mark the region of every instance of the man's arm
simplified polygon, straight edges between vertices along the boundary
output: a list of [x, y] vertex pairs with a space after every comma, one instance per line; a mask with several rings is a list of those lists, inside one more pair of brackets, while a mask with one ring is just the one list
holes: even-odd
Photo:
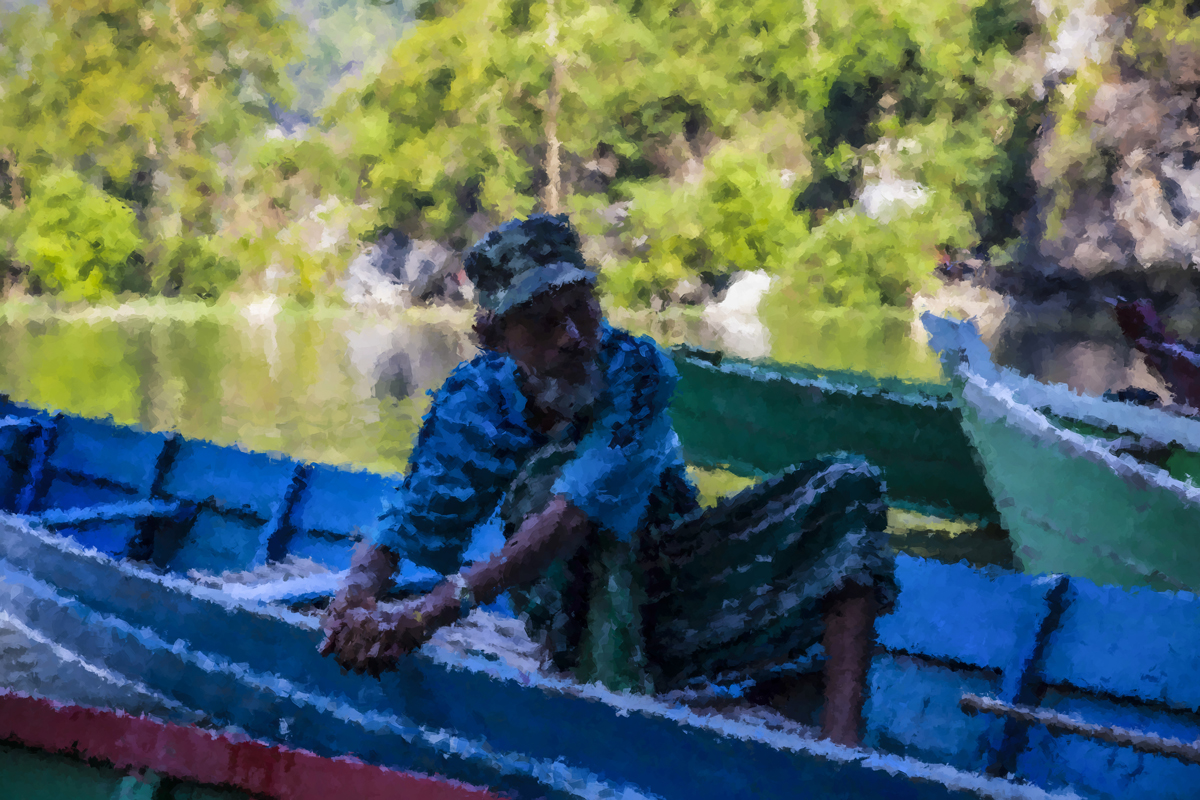
[[413, 450], [405, 480], [372, 537], [373, 543], [444, 575], [458, 569], [473, 529], [492, 514], [519, 469], [514, 454], [528, 448], [528, 432], [515, 408], [519, 392], [509, 364], [482, 357], [455, 370], [438, 393], [424, 421]]
[[661, 479], [663, 469], [681, 460], [667, 410], [678, 377], [669, 361], [652, 343], [628, 337], [616, 354], [613, 366], [619, 384], [612, 386], [614, 402], [589, 433], [555, 486], [556, 496], [543, 512], [530, 516], [497, 555], [468, 567], [397, 613], [358, 620], [362, 636], [347, 637], [347, 648], [336, 647], [327, 640], [325, 652], [339, 652], [339, 661], [348, 668], [375, 674], [394, 665], [396, 659], [426, 641], [437, 629], [460, 619], [462, 584], [477, 603], [487, 604], [510, 587], [534, 581], [558, 556], [571, 552], [582, 542], [591, 523], [602, 525], [623, 538], [632, 534], [644, 514], [650, 494]]
[[402, 557], [447, 574], [457, 569], [472, 529], [492, 512], [517, 469], [510, 452], [521, 449], [521, 426], [514, 424], [509, 396], [519, 390], [504, 383], [512, 377], [501, 362], [480, 358], [455, 370], [443, 385], [425, 419], [412, 454], [408, 473], [378, 531], [356, 550], [348, 576], [333, 601], [322, 624], [327, 636], [321, 646], [322, 654], [339, 653], [352, 660], [375, 639], [378, 632], [372, 616], [376, 601], [385, 594]]
[[501, 550], [487, 559], [474, 563], [396, 613], [372, 615], [373, 605], [362, 614], [351, 612], [347, 620], [354, 626], [339, 638], [345, 644], [339, 648], [331, 636], [322, 647], [323, 655], [338, 651], [338, 661], [346, 668], [376, 676], [393, 667], [399, 658], [424, 643], [440, 628], [455, 623], [474, 605], [491, 603], [503, 592], [512, 587], [533, 582], [555, 559], [570, 555], [585, 539], [590, 525], [586, 515], [561, 496], [555, 496], [543, 511], [529, 516]]
[[370, 618], [375, 608], [376, 600], [384, 595], [390, 586], [400, 560], [399, 556], [389, 548], [363, 540], [355, 549], [350, 569], [322, 621], [322, 628], [326, 635], [319, 649], [323, 657], [336, 652], [356, 653], [363, 650], [378, 634], [378, 628]]
[[556, 496], [543, 512], [529, 517], [499, 553], [487, 560], [473, 564], [381, 624], [377, 632], [378, 648], [342, 663], [373, 674], [391, 667], [397, 658], [426, 641], [436, 629], [460, 619], [462, 589], [477, 602], [486, 604], [510, 587], [534, 581], [556, 557], [569, 553], [581, 544], [591, 524], [601, 525], [620, 538], [631, 536], [644, 515], [650, 495], [666, 467], [681, 462], [677, 442], [667, 411], [677, 378], [672, 364], [652, 342], [624, 336], [612, 358], [610, 373], [611, 404], [589, 432], [555, 485]]

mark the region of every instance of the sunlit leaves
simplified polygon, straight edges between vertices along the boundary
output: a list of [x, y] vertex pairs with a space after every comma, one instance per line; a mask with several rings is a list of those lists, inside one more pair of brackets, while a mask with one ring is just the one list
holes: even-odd
[[15, 242], [15, 256], [28, 265], [34, 278], [51, 291], [62, 294], [67, 300], [96, 299], [120, 290], [131, 276], [131, 258], [143, 244], [132, 210], [109, 195], [84, 181], [79, 175], [68, 169], [46, 172], [36, 183], [27, 205], [18, 213], [19, 232]]
[[[336, 217], [336, 230], [357, 233], [387, 225], [462, 248], [485, 226], [544, 208], [551, 178], [546, 172], [550, 129], [559, 145], [562, 202], [590, 238], [589, 252], [604, 264], [604, 287], [620, 305], [662, 302], [680, 280], [764, 269], [787, 284], [785, 295], [816, 308], [902, 308], [927, 276], [940, 249], [998, 244], [1010, 235], [1030, 133], [1030, 79], [1014, 55], [1029, 27], [1030, 11], [1015, 0], [855, 0], [849, 3], [574, 0], [488, 0], [446, 0], [422, 4], [406, 36], [331, 103], [330, 77], [349, 54], [362, 54], [406, 28], [401, 13], [346, 0], [298, 0], [311, 36], [283, 18], [274, 1], [112, 0], [85, 4], [51, 0], [49, 10], [16, 14], [0, 35], [0, 156], [17, 197], [48, 171], [69, 168], [137, 213], [142, 277], [156, 290], [205, 297], [235, 285], [308, 295], [333, 290], [349, 241], [314, 249], [321, 214]], [[292, 72], [301, 84], [301, 104], [328, 125], [298, 140], [265, 139], [268, 101], [289, 105], [287, 69], [306, 40], [309, 62]], [[865, 187], [882, 176], [919, 184], [927, 202], [915, 211], [872, 221], [855, 204]], [[1164, 1], [1137, 12], [1144, 49], [1170, 55], [1189, 34], [1182, 22], [1178, 42], [1156, 39], [1147, 14], [1180, 16], [1179, 5]], [[561, 81], [557, 118], [549, 120], [549, 91], [557, 62]], [[1078, 135], [1062, 147], [1085, 144], [1084, 127]]]
[[[84, 3], [52, 0], [45, 6], [6, 16], [0, 27], [0, 83], [6, 88], [0, 99], [0, 149], [25, 190], [45, 176], [60, 176], [71, 170], [141, 215], [139, 235], [150, 240], [140, 258], [168, 258], [180, 249], [167, 240], [177, 236], [199, 237], [193, 248], [205, 249], [204, 238], [215, 236], [228, 188], [221, 162], [248, 137], [261, 134], [266, 124], [268, 98], [286, 104], [290, 94], [283, 68], [294, 57], [293, 30], [273, 0], [248, 0], [236, 5], [208, 0], [173, 0], [145, 3], [134, 0], [108, 0]], [[63, 265], [44, 276], [43, 287], [54, 292], [86, 283], [86, 296], [138, 286], [138, 281], [109, 280], [104, 269], [91, 270], [81, 279]], [[51, 257], [48, 244], [24, 251], [45, 265]], [[176, 266], [151, 263], [147, 275], [176, 272]], [[198, 257], [196, 270], [209, 272], [209, 261]], [[181, 285], [217, 285], [201, 277]], [[95, 197], [79, 194], [79, 201], [98, 202]], [[62, 265], [76, 263], [70, 256], [62, 256]], [[28, 264], [35, 277], [41, 268]]]
[[[802, 6], [763, 0], [733, 6], [696, 0], [682, 4], [555, 1], [553, 15], [544, 1], [431, 5], [424, 22], [397, 50], [377, 81], [339, 103], [341, 125], [354, 132], [356, 153], [385, 216], [413, 232], [469, 239], [465, 226], [471, 214], [484, 213], [492, 223], [540, 208], [545, 181], [545, 112], [552, 60], [561, 57], [565, 75], [557, 132], [563, 148], [565, 186], [585, 232], [606, 233], [599, 220], [606, 204], [629, 201], [628, 219], [605, 256], [605, 288], [619, 304], [641, 304], [665, 297], [675, 282], [694, 275], [721, 276], [749, 268], [790, 275], [803, 266], [823, 288], [805, 293], [806, 303], [903, 305], [932, 267], [939, 248], [975, 246], [992, 210], [1005, 203], [1012, 173], [1007, 144], [1021, 107], [986, 85], [986, 77], [1021, 40], [997, 26], [1023, 23], [1026, 13], [1007, 1], [815, 4], [816, 16], [807, 19]], [[861, 220], [852, 224], [820, 212], [816, 221], [795, 199], [810, 180], [827, 178], [853, 185], [864, 164], [873, 163], [876, 142], [912, 142], [898, 163], [937, 200], [912, 225]], [[616, 159], [603, 181], [590, 172], [604, 152]]]

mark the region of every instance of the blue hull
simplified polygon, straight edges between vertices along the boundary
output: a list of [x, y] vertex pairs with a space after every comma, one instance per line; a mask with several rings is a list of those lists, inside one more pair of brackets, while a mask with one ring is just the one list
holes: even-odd
[[0, 519], [0, 608], [88, 663], [126, 678], [184, 717], [327, 755], [347, 753], [390, 768], [442, 775], [531, 797], [822, 797], [1127, 797], [1189, 798], [1200, 784], [1200, 766], [990, 716], [966, 714], [958, 703], [968, 693], [1073, 713], [1090, 722], [1128, 727], [1190, 741], [1199, 738], [1200, 605], [1192, 595], [1125, 591], [1062, 577], [1039, 578], [902, 557], [898, 563], [900, 598], [894, 614], [879, 620], [880, 651], [872, 667], [866, 750], [852, 750], [750, 722], [734, 722], [649, 698], [633, 698], [521, 671], [486, 657], [428, 646], [381, 681], [346, 674], [316, 653], [317, 619], [287, 610], [288, 590], [258, 599], [186, 580], [187, 571], [245, 570], [289, 555], [306, 557], [333, 570], [345, 569], [353, 543], [374, 520], [395, 477], [359, 473], [61, 416], [10, 406], [0, 409], [0, 507], [15, 514]]

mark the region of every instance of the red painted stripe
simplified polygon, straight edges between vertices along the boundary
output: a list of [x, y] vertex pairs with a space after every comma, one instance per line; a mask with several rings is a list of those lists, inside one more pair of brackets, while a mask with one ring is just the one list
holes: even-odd
[[0, 689], [0, 740], [15, 741], [27, 747], [106, 761], [121, 769], [149, 769], [168, 776], [197, 783], [232, 786], [244, 792], [281, 800], [331, 800], [336, 797], [369, 798], [395, 797], [407, 800], [458, 800], [499, 798], [487, 790], [443, 778], [386, 769], [348, 757], [326, 758], [307, 752], [250, 740], [235, 741], [230, 736], [110, 710], [64, 705]]

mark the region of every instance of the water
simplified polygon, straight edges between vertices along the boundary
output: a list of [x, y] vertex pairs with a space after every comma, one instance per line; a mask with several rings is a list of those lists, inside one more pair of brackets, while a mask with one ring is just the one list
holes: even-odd
[[[392, 317], [363, 315], [343, 310], [314, 311], [276, 305], [268, 301], [246, 308], [151, 304], [55, 316], [35, 307], [0, 315], [0, 391], [18, 402], [156, 431], [176, 430], [185, 436], [258, 451], [279, 452], [300, 460], [349, 465], [385, 472], [402, 472], [430, 397], [453, 367], [476, 352], [469, 337], [470, 312], [432, 309]], [[804, 332], [796, 321], [781, 338], [793, 343], [784, 354], [829, 368], [867, 369], [873, 353], [884, 374], [915, 374], [930, 361], [912, 356], [916, 343], [895, 329], [882, 345], [878, 328], [869, 334], [850, 326], [840, 337], [826, 325]], [[654, 333], [665, 343], [684, 341], [713, 346], [688, 320], [664, 327], [659, 320], [620, 319], [620, 324]], [[843, 338], [854, 346], [839, 346]]]
[[[277, 452], [299, 460], [349, 466], [385, 473], [403, 473], [430, 396], [454, 366], [475, 353], [469, 334], [470, 312], [429, 310], [400, 317], [365, 316], [342, 310], [311, 311], [262, 303], [247, 309], [136, 303], [132, 306], [55, 317], [38, 308], [0, 307], [0, 392], [28, 405], [160, 431], [177, 431], [186, 437], [263, 452]], [[916, 379], [936, 377], [936, 361], [897, 324], [841, 326], [799, 317], [776, 339], [780, 356], [830, 369], [851, 369]], [[666, 345], [681, 342], [712, 346], [694, 321], [659, 318], [617, 318], [614, 323], [654, 335]], [[688, 470], [706, 506], [750, 482], [723, 469]], [[935, 555], [945, 546], [962, 544], [973, 537], [950, 539], [936, 531], [920, 555]], [[931, 526], [900, 521], [891, 528], [902, 537]], [[1003, 559], [981, 555], [980, 561], [999, 564]], [[911, 549], [898, 538], [898, 549]]]
[[277, 313], [220, 312], [183, 319], [160, 315], [119, 318], [4, 318], [0, 322], [0, 390], [14, 401], [157, 431], [177, 430], [185, 436], [258, 451], [279, 452], [295, 458], [391, 472], [402, 471], [430, 397], [426, 392], [437, 387], [456, 364], [473, 353], [465, 319], [406, 321], [282, 310]]

